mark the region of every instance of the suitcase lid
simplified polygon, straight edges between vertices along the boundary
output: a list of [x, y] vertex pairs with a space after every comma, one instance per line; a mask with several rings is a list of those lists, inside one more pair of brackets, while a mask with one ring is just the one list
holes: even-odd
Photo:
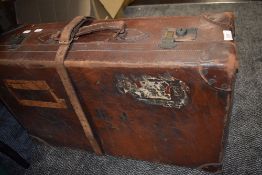
[[[116, 22], [123, 22], [126, 26], [125, 33], [115, 37], [116, 31], [113, 29], [90, 33], [76, 38], [72, 44], [70, 51], [87, 51], [91, 50], [104, 51], [116, 51], [139, 50], [161, 50], [165, 51], [174, 50], [179, 50], [179, 45], [184, 44], [189, 44], [189, 49], [192, 44], [197, 44], [200, 42], [222, 42], [229, 39], [224, 36], [230, 37], [230, 31], [233, 40], [234, 31], [233, 14], [228, 12], [224, 13], [212, 14], [204, 14], [199, 16], [153, 17], [131, 19], [111, 20], [100, 20], [92, 21], [92, 23], [84, 24], [91, 26], [104, 23], [108, 23], [107, 27]], [[59, 32], [62, 31], [66, 24], [64, 23], [50, 23], [44, 24], [27, 25], [5, 35], [0, 38], [0, 50], [9, 50], [14, 52], [19, 51], [29, 52], [38, 51], [49, 52], [56, 51], [58, 47]], [[227, 35], [224, 34], [223, 31], [228, 31]]]
[[[205, 14], [198, 16], [172, 17], [157, 17], [130, 19], [112, 20], [99, 20], [85, 25], [91, 26], [106, 23], [110, 24], [120, 22], [125, 23], [126, 27], [125, 33], [115, 37], [115, 30], [105, 30], [97, 32], [91, 32], [86, 35], [80, 36], [73, 41], [65, 59], [63, 63], [68, 67], [131, 67], [135, 68], [152, 67], [169, 67], [173, 68], [184, 67], [195, 67], [199, 69], [202, 76], [208, 82], [209, 78], [206, 70], [210, 67], [215, 67], [218, 69], [224, 69], [227, 74], [232, 78], [238, 66], [236, 56], [235, 46], [233, 42], [234, 29], [233, 14], [228, 12], [215, 14]], [[45, 24], [27, 25], [5, 35], [0, 39], [0, 63], [6, 63], [37, 64], [56, 64], [55, 59], [59, 44], [58, 40], [60, 32], [65, 27], [66, 23], [51, 23]], [[214, 84], [211, 80], [210, 84]]]

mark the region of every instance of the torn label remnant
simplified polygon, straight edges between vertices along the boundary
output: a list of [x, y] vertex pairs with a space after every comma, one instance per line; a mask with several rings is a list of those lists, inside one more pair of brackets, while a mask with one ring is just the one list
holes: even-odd
[[182, 81], [175, 78], [168, 74], [162, 75], [155, 77], [147, 75], [137, 76], [129, 75], [131, 76], [126, 76], [123, 74], [116, 76], [117, 81], [116, 86], [118, 90], [121, 94], [131, 94], [134, 98], [147, 104], [158, 105], [165, 107], [173, 107], [179, 109], [187, 104], [189, 100], [188, 98], [189, 91], [189, 87]]

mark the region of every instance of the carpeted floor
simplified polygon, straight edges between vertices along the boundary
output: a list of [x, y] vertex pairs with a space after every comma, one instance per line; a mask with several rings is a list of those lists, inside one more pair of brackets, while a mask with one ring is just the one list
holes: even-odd
[[[126, 16], [130, 17], [145, 16], [182, 15], [197, 15], [203, 12], [211, 12], [234, 11], [236, 16], [236, 39], [240, 66], [235, 88], [233, 109], [230, 123], [228, 141], [223, 168], [224, 174], [234, 174], [238, 175], [245, 174], [262, 174], [262, 79], [262, 2], [253, 2], [251, 3], [225, 4], [201, 4], [158, 5], [146, 6], [136, 6], [128, 7], [125, 11]], [[27, 175], [61, 174], [65, 175], [74, 174], [120, 175], [125, 174], [179, 174], [205, 174], [204, 172], [181, 167], [156, 164], [140, 161], [122, 159], [109, 156], [96, 156], [83, 151], [73, 150], [66, 148], [57, 148], [35, 144], [33, 149], [32, 166], [24, 173]], [[17, 168], [17, 171], [12, 171], [17, 174], [21, 168]]]

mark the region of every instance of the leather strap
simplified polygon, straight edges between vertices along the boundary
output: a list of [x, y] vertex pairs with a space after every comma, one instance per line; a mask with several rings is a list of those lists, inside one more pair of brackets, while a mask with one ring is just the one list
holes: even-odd
[[125, 28], [126, 26], [124, 21], [113, 21], [111, 22], [103, 22], [81, 27], [78, 32], [77, 32], [75, 36], [78, 37], [82, 35], [88, 34], [94, 32], [106, 30], [116, 30], [117, 32], [115, 36], [121, 33], [125, 32]]
[[82, 24], [86, 21], [86, 17], [82, 16], [79, 16], [75, 17], [70, 23], [65, 26], [60, 36], [59, 43], [60, 44], [66, 44], [66, 45], [71, 43], [73, 39], [75, 32], [77, 32], [77, 31]]
[[81, 25], [89, 19], [91, 19], [83, 16], [76, 16], [70, 23], [66, 25], [61, 33], [59, 41], [60, 46], [57, 52], [56, 57], [56, 61], [61, 62], [63, 62], [66, 56], [68, 50], [72, 41], [73, 41], [75, 33], [77, 32]]
[[64, 61], [68, 51], [70, 47], [70, 45], [74, 38], [76, 33], [81, 25], [89, 19], [92, 19], [83, 16], [79, 16], [75, 18], [69, 23], [69, 24], [65, 26], [60, 36], [59, 43], [60, 45], [56, 54], [55, 62], [56, 61], [57, 62], [57, 66], [56, 68], [63, 85], [68, 96], [75, 113], [77, 116], [85, 134], [85, 135], [94, 151], [97, 154], [102, 154], [102, 151], [96, 139], [95, 138], [90, 125], [84, 112], [81, 105], [74, 88], [70, 78], [66, 69], [64, 65]]
[[94, 19], [93, 18], [81, 16], [78, 16], [73, 19], [70, 23], [66, 25], [61, 33], [59, 41], [60, 46], [57, 52], [56, 57], [56, 61], [61, 62], [63, 62], [66, 56], [68, 50], [72, 41], [73, 41], [74, 37], [78, 37], [82, 35], [87, 34], [98, 31], [109, 30], [117, 30], [117, 33], [112, 37], [116, 37], [118, 34], [122, 33], [121, 34], [125, 32], [126, 25], [125, 25], [124, 21], [119, 21], [103, 22], [81, 27], [82, 24], [88, 20]]
[[102, 151], [97, 141], [94, 136], [93, 132], [85, 114], [83, 110], [77, 95], [71, 81], [66, 69], [64, 66], [65, 65], [58, 65], [57, 67], [57, 71], [63, 84], [63, 85], [68, 96], [75, 113], [76, 114], [81, 125], [85, 135], [95, 153], [99, 155], [103, 154], [102, 153]]

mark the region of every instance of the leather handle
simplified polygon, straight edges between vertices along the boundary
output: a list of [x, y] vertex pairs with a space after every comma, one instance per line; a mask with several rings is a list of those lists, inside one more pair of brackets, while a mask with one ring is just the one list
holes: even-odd
[[110, 22], [102, 22], [81, 27], [78, 31], [75, 36], [78, 37], [82, 35], [89, 34], [95, 32], [101, 31], [108, 30], [116, 31], [116, 34], [114, 36], [115, 38], [118, 34], [122, 33], [121, 34], [125, 32], [126, 25], [124, 21], [112, 21]]
[[61, 33], [59, 40], [59, 43], [62, 44], [66, 45], [70, 45], [70, 44], [74, 38], [76, 33], [82, 25], [84, 23], [89, 20], [93, 20], [93, 18], [89, 17], [82, 16], [78, 16], [76, 17], [66, 25]]

